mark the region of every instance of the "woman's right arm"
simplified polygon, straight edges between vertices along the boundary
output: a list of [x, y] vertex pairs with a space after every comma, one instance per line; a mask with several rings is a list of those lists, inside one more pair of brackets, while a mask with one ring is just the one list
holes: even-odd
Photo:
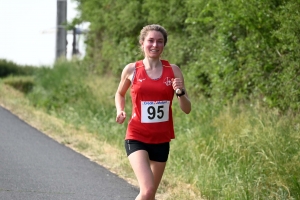
[[131, 64], [126, 65], [122, 72], [121, 77], [121, 78], [117, 91], [115, 95], [115, 104], [117, 113], [116, 120], [117, 123], [122, 124], [125, 120], [126, 116], [125, 109], [125, 96], [127, 91], [131, 84], [131, 81], [135, 67], [135, 64], [133, 63], [129, 63]]

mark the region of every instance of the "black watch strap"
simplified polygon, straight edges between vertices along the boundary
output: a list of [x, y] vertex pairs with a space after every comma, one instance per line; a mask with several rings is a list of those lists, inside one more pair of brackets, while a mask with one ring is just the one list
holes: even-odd
[[180, 94], [176, 93], [176, 96], [179, 97], [180, 97], [186, 94], [185, 92], [185, 88], [184, 90], [182, 87], [181, 92]]

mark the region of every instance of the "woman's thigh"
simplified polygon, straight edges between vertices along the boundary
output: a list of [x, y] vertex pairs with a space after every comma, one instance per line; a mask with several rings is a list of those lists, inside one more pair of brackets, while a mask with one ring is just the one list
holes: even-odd
[[141, 190], [151, 187], [155, 188], [155, 182], [152, 170], [150, 166], [150, 162], [147, 151], [143, 150], [137, 150], [129, 155], [128, 158], [139, 183], [140, 187]]

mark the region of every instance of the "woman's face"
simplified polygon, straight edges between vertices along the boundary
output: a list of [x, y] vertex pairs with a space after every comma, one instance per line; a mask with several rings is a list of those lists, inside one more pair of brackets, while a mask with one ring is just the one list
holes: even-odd
[[149, 31], [147, 35], [144, 40], [141, 43], [142, 48], [146, 57], [155, 58], [159, 58], [164, 48], [164, 38], [162, 34], [158, 31]]

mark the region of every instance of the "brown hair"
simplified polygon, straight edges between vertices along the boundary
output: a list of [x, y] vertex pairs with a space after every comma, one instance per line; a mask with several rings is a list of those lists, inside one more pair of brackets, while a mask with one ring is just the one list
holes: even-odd
[[165, 28], [157, 24], [151, 24], [153, 25], [148, 25], [144, 27], [143, 28], [140, 32], [139, 41], [144, 41], [144, 40], [147, 35], [149, 31], [158, 31], [163, 35], [164, 39], [164, 46], [166, 46], [167, 42], [167, 32]]

